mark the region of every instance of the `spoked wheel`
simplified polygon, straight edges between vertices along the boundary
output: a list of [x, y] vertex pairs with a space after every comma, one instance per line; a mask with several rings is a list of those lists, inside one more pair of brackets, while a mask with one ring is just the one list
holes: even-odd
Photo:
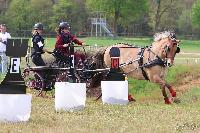
[[40, 74], [37, 72], [31, 71], [27, 69], [25, 69], [23, 73], [23, 77], [25, 82], [25, 85], [32, 90], [34, 89], [39, 91], [39, 94], [38, 92], [37, 96], [41, 96], [42, 94], [43, 88], [45, 88], [44, 80], [41, 75], [42, 74]]
[[87, 83], [86, 84], [87, 90], [91, 87], [93, 86], [93, 78], [96, 74], [96, 72], [86, 71], [88, 70], [92, 70], [96, 69], [94, 67], [95, 65], [92, 61], [90, 64], [89, 59], [84, 60], [86, 61], [80, 63], [80, 61], [77, 65], [77, 66], [79, 69], [83, 69], [79, 71], [77, 71], [77, 73], [79, 76], [81, 80], [81, 82]]
[[99, 72], [99, 73], [94, 74], [92, 78], [86, 80], [87, 91], [87, 95], [89, 96], [96, 97], [98, 100], [99, 98], [97, 97], [101, 97], [101, 86], [100, 88], [101, 81], [103, 78], [103, 73]]
[[81, 80], [77, 73], [74, 73], [74, 75], [72, 75], [68, 72], [70, 71], [62, 71], [64, 72], [60, 72], [60, 73], [56, 79], [57, 82], [65, 82], [80, 83], [81, 81]]
[[65, 68], [69, 67], [69, 63], [58, 60], [56, 60], [50, 64], [52, 65], [50, 66], [53, 66], [61, 68]]

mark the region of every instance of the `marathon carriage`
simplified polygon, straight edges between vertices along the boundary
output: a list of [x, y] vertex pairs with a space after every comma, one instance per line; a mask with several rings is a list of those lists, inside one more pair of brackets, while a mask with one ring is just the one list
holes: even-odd
[[[137, 47], [121, 43], [112, 46], [106, 47], [101, 50], [99, 50], [94, 54], [95, 59], [89, 59], [95, 62], [81, 62], [81, 68], [79, 68], [79, 63], [73, 64], [73, 55], [68, 57], [69, 61], [69, 67], [51, 66], [47, 67], [29, 67], [25, 69], [24, 74], [25, 76], [32, 71], [34, 79], [32, 80], [28, 79], [26, 84], [30, 87], [35, 88], [40, 90], [40, 95], [43, 90], [52, 90], [53, 86], [56, 81], [79, 82], [84, 82], [89, 85], [86, 87], [90, 88], [92, 83], [94, 83], [94, 79], [100, 83], [101, 80], [105, 80], [116, 81], [125, 80], [125, 75], [136, 79], [143, 80], [148, 80], [154, 83], [159, 84], [163, 94], [165, 103], [170, 104], [176, 96], [176, 92], [174, 91], [173, 87], [166, 82], [165, 79], [167, 72], [168, 67], [172, 66], [174, 61], [175, 55], [181, 51], [178, 45], [180, 41], [176, 39], [174, 33], [167, 31], [163, 31], [165, 32], [157, 33], [154, 37], [154, 42], [150, 46], [144, 47]], [[56, 59], [58, 64], [64, 64], [61, 59]], [[165, 90], [167, 88], [171, 97], [169, 100], [169, 96]], [[74, 50], [75, 45], [71, 45], [70, 49]], [[47, 82], [48, 78], [46, 77], [50, 77], [50, 83]], [[41, 73], [45, 75], [42, 79]], [[101, 94], [99, 94], [97, 99], [101, 97]], [[51, 71], [52, 74], [49, 74], [48, 71]], [[53, 78], [50, 76], [54, 75]], [[43, 72], [41, 71], [46, 70]]]
[[54, 88], [55, 82], [66, 82], [81, 83], [79, 82], [86, 83], [87, 88], [87, 92], [91, 86], [91, 82], [93, 77], [99, 73], [105, 72], [106, 73], [110, 70], [106, 69], [100, 69], [94, 70], [95, 65], [92, 61], [91, 57], [87, 57], [84, 47], [79, 45], [70, 44], [70, 52], [68, 53], [74, 53], [74, 48], [77, 47], [82, 47], [84, 51], [84, 54], [86, 58], [85, 60], [81, 60], [77, 62], [74, 61], [74, 54], [72, 54], [68, 56], [64, 56], [59, 50], [55, 50], [51, 53], [55, 59], [54, 61], [49, 64], [51, 65], [45, 66], [36, 66], [34, 67], [30, 66], [30, 61], [29, 61], [31, 50], [31, 48], [29, 47], [26, 58], [26, 67], [23, 72], [23, 77], [25, 81], [26, 86], [32, 89], [35, 89], [39, 91], [38, 96], [43, 96], [43, 91], [47, 92], [48, 91], [52, 91]]

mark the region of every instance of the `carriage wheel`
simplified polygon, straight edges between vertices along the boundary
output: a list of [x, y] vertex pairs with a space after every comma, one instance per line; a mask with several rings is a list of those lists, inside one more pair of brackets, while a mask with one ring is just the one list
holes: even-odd
[[101, 94], [101, 89], [100, 85], [102, 80], [103, 80], [103, 76], [104, 74], [100, 72], [99, 72], [95, 74], [94, 74], [92, 78], [91, 79], [87, 79], [86, 82], [87, 90], [87, 94], [90, 96], [95, 97], [99, 98], [97, 97], [102, 97], [100, 96]]
[[25, 83], [26, 86], [32, 90], [34, 89], [39, 91], [38, 95], [37, 93], [38, 96], [42, 95], [43, 88], [45, 87], [43, 78], [41, 76], [38, 72], [31, 71], [27, 69], [25, 69], [22, 76], [23, 76]]
[[69, 63], [61, 61], [62, 60], [54, 60], [51, 64], [51, 66], [55, 66], [61, 68], [65, 68], [69, 67]]
[[69, 71], [62, 71], [64, 72], [60, 72], [60, 73], [56, 79], [57, 82], [71, 82], [80, 83], [81, 81], [81, 80], [77, 73], [75, 73], [73, 77], [71, 74], [70, 76]]

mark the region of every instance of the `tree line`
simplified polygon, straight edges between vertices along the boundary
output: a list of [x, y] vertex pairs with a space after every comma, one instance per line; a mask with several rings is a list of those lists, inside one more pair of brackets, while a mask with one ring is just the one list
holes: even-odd
[[112, 32], [116, 35], [120, 35], [120, 33], [140, 33], [140, 35], [149, 35], [155, 32], [165, 30], [174, 30], [180, 34], [184, 35], [199, 34], [200, 32], [200, 0], [9, 0], [8, 6], [6, 10], [0, 14], [0, 23], [4, 23], [7, 24], [8, 28], [11, 33], [20, 33], [23, 31], [30, 31], [36, 22], [40, 22], [44, 24], [46, 32], [54, 32], [60, 21], [66, 21], [70, 23], [73, 32], [79, 34], [84, 34], [90, 32], [91, 26], [91, 22], [90, 18], [95, 17], [95, 13], [99, 12], [103, 13]]

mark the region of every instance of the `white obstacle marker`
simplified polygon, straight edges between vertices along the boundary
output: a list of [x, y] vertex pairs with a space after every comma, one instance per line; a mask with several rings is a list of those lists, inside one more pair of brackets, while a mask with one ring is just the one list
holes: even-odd
[[103, 104], [107, 103], [108, 104], [121, 104], [123, 105], [128, 103], [128, 81], [101, 81], [102, 97]]
[[86, 84], [84, 83], [78, 83], [60, 82], [56, 82], [55, 85], [55, 107], [56, 111], [69, 111], [80, 110], [84, 108], [85, 107], [86, 97]]
[[17, 122], [28, 121], [30, 117], [31, 109], [31, 102], [32, 96], [28, 94], [0, 94], [0, 121], [3, 122]]

